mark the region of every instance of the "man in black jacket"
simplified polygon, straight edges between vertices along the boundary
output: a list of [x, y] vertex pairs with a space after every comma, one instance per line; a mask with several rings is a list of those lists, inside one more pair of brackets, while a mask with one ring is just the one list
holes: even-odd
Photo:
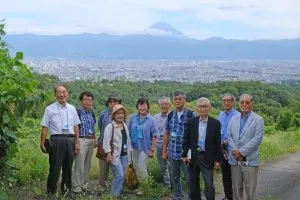
[[[208, 115], [211, 106], [209, 100], [204, 97], [200, 97], [197, 102], [197, 109], [200, 116], [189, 119], [187, 124], [187, 128], [184, 135], [182, 158], [183, 162], [192, 167], [191, 184], [190, 183], [191, 199], [193, 200], [197, 200], [201, 199], [200, 186], [199, 173], [201, 172], [204, 180], [205, 188], [204, 193], [207, 200], [215, 200], [215, 191], [213, 179], [213, 174], [214, 168], [220, 168], [220, 158], [221, 154], [220, 145], [220, 122], [217, 120], [209, 116]], [[187, 156], [189, 148], [191, 151], [191, 159]]]

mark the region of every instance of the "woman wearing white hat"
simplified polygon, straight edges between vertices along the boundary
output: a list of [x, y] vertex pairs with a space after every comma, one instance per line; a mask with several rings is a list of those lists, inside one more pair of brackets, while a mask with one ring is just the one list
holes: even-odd
[[[114, 196], [120, 196], [125, 176], [125, 171], [127, 166], [130, 159], [130, 155], [131, 147], [128, 127], [124, 122], [128, 113], [127, 109], [120, 104], [114, 106], [111, 116], [111, 122], [106, 127], [104, 132], [103, 147], [104, 150], [107, 155], [106, 162], [110, 163], [111, 168], [113, 173], [113, 178], [112, 180], [110, 193]], [[110, 145], [112, 139], [113, 149]]]

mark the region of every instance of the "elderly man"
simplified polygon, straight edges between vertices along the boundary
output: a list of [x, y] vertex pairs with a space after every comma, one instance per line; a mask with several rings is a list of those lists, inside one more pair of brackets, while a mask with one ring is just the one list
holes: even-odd
[[[116, 104], [121, 104], [121, 102], [122, 100], [115, 95], [114, 94], [110, 94], [112, 95], [109, 95], [107, 100], [106, 103], [107, 109], [106, 109], [100, 113], [98, 121], [98, 126], [100, 131], [100, 135], [98, 139], [98, 142], [103, 141], [104, 135], [104, 131], [108, 123], [109, 124], [111, 121], [111, 115], [113, 108]], [[99, 181], [100, 187], [101, 192], [102, 192], [107, 189], [107, 182], [109, 171], [109, 164], [104, 161], [106, 160], [99, 159], [100, 173], [100, 177]]]
[[93, 99], [93, 94], [87, 91], [85, 91], [80, 94], [79, 98], [81, 102], [81, 106], [77, 110], [78, 115], [80, 119], [81, 123], [79, 126], [79, 133], [80, 149], [81, 149], [80, 153], [76, 155], [75, 160], [74, 174], [73, 181], [73, 192], [78, 193], [83, 192], [88, 192], [88, 186], [89, 174], [91, 166], [91, 161], [96, 141], [95, 130], [94, 126], [95, 126], [96, 121], [94, 113], [92, 109]]
[[[205, 188], [204, 193], [207, 200], [215, 200], [215, 189], [214, 185], [213, 174], [214, 168], [219, 168], [220, 164], [220, 141], [221, 143], [220, 136], [220, 122], [216, 119], [213, 118], [208, 115], [210, 110], [211, 105], [209, 100], [204, 97], [200, 97], [197, 102], [197, 109], [200, 116], [188, 120], [187, 124], [187, 128], [185, 132], [184, 137], [182, 157], [182, 161], [187, 164], [192, 168], [190, 188], [191, 192], [191, 200], [196, 200], [201, 199], [200, 186], [199, 173], [201, 172], [202, 176], [204, 180]], [[190, 161], [187, 155], [189, 149], [191, 149], [191, 159]]]
[[[176, 109], [169, 113], [165, 128], [166, 130], [163, 140], [163, 149], [162, 158], [166, 160], [168, 155], [170, 160], [172, 181], [174, 189], [174, 200], [181, 200], [183, 196], [181, 182], [180, 169], [182, 169], [184, 174], [187, 185], [189, 191], [190, 187], [189, 174], [187, 166], [183, 163], [181, 159], [182, 147], [182, 143], [187, 120], [189, 118], [196, 117], [195, 113], [189, 109], [185, 108], [186, 97], [183, 91], [176, 91], [174, 95], [174, 104]], [[190, 195], [190, 192], [187, 193]]]
[[228, 162], [228, 156], [230, 152], [230, 150], [228, 144], [228, 136], [227, 132], [228, 124], [231, 118], [236, 115], [240, 113], [234, 109], [234, 105], [235, 99], [233, 95], [229, 93], [225, 93], [227, 94], [224, 94], [222, 99], [224, 110], [219, 114], [218, 118], [221, 124], [221, 153], [222, 151], [221, 162], [222, 176], [224, 192], [226, 197], [222, 199], [225, 200], [232, 200], [232, 184], [231, 171], [231, 167], [229, 163]]
[[231, 153], [229, 155], [229, 163], [231, 166], [233, 189], [233, 199], [238, 200], [243, 200], [244, 188], [246, 193], [248, 200], [255, 200], [256, 198], [257, 175], [258, 171], [259, 161], [258, 155], [259, 153], [258, 149], [263, 137], [264, 127], [264, 121], [262, 117], [256, 114], [252, 111], [254, 103], [252, 97], [248, 94], [241, 94], [239, 101], [239, 105], [241, 113], [234, 116], [230, 121], [228, 125], [228, 142], [231, 149]]
[[168, 161], [163, 159], [162, 158], [162, 147], [163, 139], [165, 132], [165, 125], [167, 121], [169, 112], [170, 112], [170, 98], [168, 97], [162, 97], [158, 100], [160, 111], [160, 113], [156, 114], [154, 117], [157, 123], [158, 127], [159, 134], [157, 137], [156, 150], [157, 148], [157, 158], [160, 168], [160, 170], [163, 176], [163, 182], [166, 187], [171, 187], [170, 178], [168, 167]]
[[48, 178], [47, 185], [47, 195], [52, 196], [56, 193], [57, 185], [60, 173], [62, 167], [62, 180], [61, 189], [63, 194], [65, 190], [64, 186], [65, 184], [70, 192], [71, 188], [72, 166], [75, 154], [80, 152], [79, 134], [79, 130], [78, 125], [81, 124], [77, 113], [75, 107], [67, 103], [68, 93], [67, 88], [63, 85], [57, 85], [54, 90], [56, 98], [56, 102], [46, 107], [44, 115], [41, 123], [42, 127], [41, 136], [41, 142], [40, 146], [43, 153], [47, 153], [48, 152], [45, 145], [46, 136], [49, 129], [51, 134], [50, 139], [51, 146], [49, 154], [49, 161], [50, 165]]

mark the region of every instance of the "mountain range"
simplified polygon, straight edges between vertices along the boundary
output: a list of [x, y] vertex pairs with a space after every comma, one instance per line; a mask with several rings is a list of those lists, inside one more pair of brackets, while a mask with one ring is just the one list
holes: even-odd
[[300, 59], [300, 39], [266, 40], [230, 40], [218, 37], [214, 37], [204, 40], [198, 40], [187, 37], [184, 34], [165, 22], [159, 22], [150, 26], [142, 32], [137, 34], [119, 35], [114, 35], [106, 33], [97, 34], [85, 33], [80, 34], [50, 35], [18, 34], [6, 35], [5, 40], [9, 45], [12, 51], [23, 51], [25, 56], [30, 57], [54, 58], [58, 57], [63, 58], [73, 58], [120, 59]]

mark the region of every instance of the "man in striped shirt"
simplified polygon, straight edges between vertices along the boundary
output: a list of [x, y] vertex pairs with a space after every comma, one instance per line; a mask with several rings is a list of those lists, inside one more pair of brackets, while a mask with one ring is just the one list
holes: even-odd
[[81, 107], [76, 110], [80, 119], [81, 123], [79, 127], [79, 137], [81, 152], [75, 156], [75, 164], [73, 182], [73, 192], [78, 193], [85, 192], [89, 192], [88, 187], [88, 182], [89, 174], [91, 166], [91, 161], [93, 153], [93, 150], [96, 145], [95, 129], [94, 127], [96, 122], [94, 113], [92, 109], [93, 97], [92, 93], [88, 92], [87, 90], [80, 94]]

